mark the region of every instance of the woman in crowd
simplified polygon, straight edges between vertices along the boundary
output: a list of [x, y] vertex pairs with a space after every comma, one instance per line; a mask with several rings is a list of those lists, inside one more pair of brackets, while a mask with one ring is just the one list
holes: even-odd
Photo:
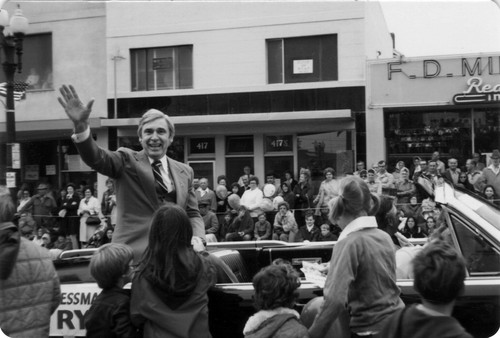
[[299, 227], [305, 225], [305, 211], [311, 208], [313, 193], [313, 188], [310, 183], [310, 171], [307, 169], [303, 169], [299, 177], [299, 183], [295, 187], [293, 191], [295, 195], [295, 209], [294, 214], [296, 222]]
[[104, 235], [101, 241], [102, 245], [113, 242], [112, 241], [112, 238], [114, 230], [113, 227], [107, 227], [104, 231]]
[[286, 242], [294, 242], [296, 235], [298, 231], [298, 227], [293, 213], [291, 211], [287, 202], [285, 201], [278, 204], [278, 211], [275, 216], [273, 227], [273, 231], [272, 240], [280, 240]]
[[60, 207], [59, 215], [61, 218], [61, 229], [64, 233], [69, 235], [73, 249], [79, 248], [78, 243], [77, 236], [79, 235], [80, 221], [78, 218], [78, 211], [80, 203], [80, 199], [76, 192], [74, 184], [70, 183], [66, 187], [66, 194], [64, 198]]
[[[18, 195], [21, 197], [18, 200], [17, 211], [19, 212], [24, 206], [29, 200], [30, 202], [31, 197], [30, 193], [28, 189], [23, 189], [25, 190], [20, 191]], [[27, 212], [31, 213], [31, 209]]]
[[298, 182], [293, 177], [293, 175], [291, 171], [287, 170], [284, 173], [285, 177], [283, 181], [284, 182], [288, 183], [289, 186], [291, 191], [293, 191]]
[[295, 201], [295, 196], [291, 188], [290, 187], [289, 183], [285, 182], [283, 182], [280, 187], [281, 187], [281, 191], [279, 195], [284, 198], [283, 199], [283, 200], [288, 203], [290, 209], [294, 209]]
[[401, 232], [406, 238], [425, 238], [426, 236], [425, 232], [423, 231], [421, 227], [417, 226], [415, 218], [410, 216], [406, 220], [406, 222]]
[[375, 215], [378, 227], [380, 229], [387, 233], [391, 238], [394, 245], [396, 246], [395, 249], [399, 248], [399, 242], [395, 234], [398, 230], [399, 221], [398, 216], [398, 212], [394, 204], [395, 200], [391, 197], [386, 195], [380, 195], [379, 198], [379, 206], [378, 210]]
[[409, 169], [403, 167], [400, 171], [400, 178], [395, 183], [396, 192], [397, 198], [397, 204], [400, 205], [408, 204], [411, 197], [416, 195], [416, 188], [414, 183], [409, 178]]
[[327, 204], [333, 197], [338, 196], [339, 183], [335, 178], [335, 171], [332, 167], [327, 167], [323, 172], [325, 179], [320, 185], [319, 192], [317, 196], [312, 203], [316, 205], [315, 215], [320, 216], [322, 209], [327, 209]]
[[483, 190], [483, 195], [489, 202], [493, 204], [498, 205], [500, 204], [499, 202], [500, 202], [497, 198], [497, 195], [493, 186], [491, 185], [486, 185]]
[[474, 192], [475, 190], [474, 186], [470, 183], [469, 178], [467, 172], [460, 172], [459, 175], [458, 183], [455, 185], [457, 186], [468, 190]]
[[115, 227], [116, 223], [117, 214], [116, 201], [116, 197], [114, 185], [114, 181], [112, 178], [108, 178], [106, 181], [107, 190], [103, 194], [101, 205], [101, 210], [103, 214], [106, 218], [109, 226]]
[[[399, 297], [400, 291], [396, 283], [396, 269], [395, 256], [391, 238], [388, 234], [378, 229], [375, 217], [371, 216], [377, 212], [379, 205], [378, 197], [371, 194], [366, 183], [358, 177], [351, 176], [340, 180], [340, 195], [329, 202], [331, 222], [339, 225], [343, 230], [333, 250], [324, 290], [324, 302], [309, 331], [310, 337], [325, 337], [331, 326], [337, 319], [349, 317], [349, 324], [350, 332], [338, 332], [339, 336], [361, 337], [378, 333], [391, 315], [397, 310], [405, 306]], [[342, 327], [347, 327], [346, 322]]]
[[416, 196], [412, 196], [410, 199], [410, 203], [408, 204], [402, 205], [398, 205], [398, 209], [399, 207], [403, 212], [405, 217], [414, 217], [416, 221], [419, 226], [424, 224], [425, 222], [423, 215], [422, 205], [416, 202], [418, 202], [418, 201]]
[[398, 161], [396, 164], [394, 172], [392, 173], [394, 178], [395, 183], [396, 182], [401, 179], [401, 171], [404, 167], [405, 169], [405, 165], [404, 161]]
[[153, 216], [149, 236], [149, 243], [135, 274], [132, 285], [131, 312], [132, 323], [138, 327], [143, 327], [144, 337], [177, 337], [196, 338], [211, 337], [208, 324], [208, 301], [207, 290], [216, 283], [216, 272], [214, 266], [193, 250], [191, 243], [193, 233], [188, 216], [183, 208], [177, 205], [164, 205], [157, 210]]
[[99, 200], [93, 196], [93, 190], [89, 185], [83, 188], [84, 197], [80, 201], [79, 207], [77, 213], [80, 217], [80, 228], [79, 233], [82, 246], [86, 244], [87, 241], [95, 232], [100, 223], [99, 215], [101, 210]]
[[242, 205], [238, 209], [238, 214], [233, 220], [227, 232], [225, 237], [226, 241], [247, 241], [252, 240], [253, 235], [254, 231], [254, 223], [247, 208]]
[[437, 229], [437, 226], [435, 218], [431, 216], [429, 216], [426, 218], [425, 225], [425, 232], [427, 236], [431, 236], [433, 232]]
[[245, 206], [250, 213], [254, 223], [258, 221], [257, 217], [262, 211], [261, 207], [263, 200], [263, 194], [262, 190], [258, 187], [259, 181], [257, 177], [251, 176], [249, 180], [249, 189], [245, 191], [241, 197], [240, 205]]
[[40, 246], [44, 243], [43, 238], [42, 238], [44, 234], [48, 233], [44, 228], [40, 227], [39, 227], [36, 232], [36, 234], [32, 239], [32, 241], [36, 244]]

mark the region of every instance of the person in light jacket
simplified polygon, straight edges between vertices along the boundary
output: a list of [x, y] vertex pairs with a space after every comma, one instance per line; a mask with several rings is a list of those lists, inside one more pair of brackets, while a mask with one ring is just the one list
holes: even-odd
[[58, 306], [61, 300], [60, 282], [48, 250], [21, 236], [17, 227], [12, 221], [16, 210], [8, 189], [4, 186], [0, 186], [0, 327], [5, 335], [12, 338], [21, 337], [49, 337], [50, 317]]

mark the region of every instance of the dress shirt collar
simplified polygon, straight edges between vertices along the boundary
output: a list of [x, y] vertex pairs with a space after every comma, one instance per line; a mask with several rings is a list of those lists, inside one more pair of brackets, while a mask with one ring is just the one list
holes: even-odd
[[[168, 169], [168, 164], [167, 157], [166, 155], [164, 156], [159, 160], [161, 163], [163, 168], [166, 170]], [[153, 158], [148, 157], [148, 159], [151, 166], [155, 160], [151, 159]]]

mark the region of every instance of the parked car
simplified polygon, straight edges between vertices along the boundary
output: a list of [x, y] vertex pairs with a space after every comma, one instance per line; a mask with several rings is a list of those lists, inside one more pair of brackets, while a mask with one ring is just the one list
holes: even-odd
[[[437, 187], [430, 186], [424, 187], [434, 198], [450, 231], [451, 241], [466, 259], [468, 272], [465, 284], [465, 293], [457, 300], [453, 314], [467, 330], [476, 337], [490, 337], [499, 331], [500, 323], [500, 209], [480, 197], [463, 190], [455, 189], [446, 182]], [[238, 279], [238, 283], [218, 284], [210, 291], [209, 297], [210, 329], [214, 338], [241, 337], [245, 322], [254, 312], [252, 278], [260, 269], [278, 258], [289, 260], [298, 270], [304, 261], [313, 262], [328, 262], [335, 242], [287, 243], [276, 241], [248, 242], [208, 243], [208, 250], [223, 259], [231, 268]], [[61, 280], [63, 296], [61, 304], [52, 317], [51, 328], [51, 336], [84, 336], [83, 315], [100, 291], [89, 274], [87, 267], [92, 251], [83, 251], [73, 250], [62, 254], [55, 264]], [[316, 283], [302, 279], [297, 306], [298, 312], [311, 299], [322, 294], [322, 289]], [[404, 302], [408, 304], [420, 301], [411, 279], [401, 279], [397, 281], [401, 289]]]

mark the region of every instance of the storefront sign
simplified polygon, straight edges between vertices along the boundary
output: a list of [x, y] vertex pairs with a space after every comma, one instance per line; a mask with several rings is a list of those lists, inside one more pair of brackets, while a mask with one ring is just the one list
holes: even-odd
[[491, 57], [459, 58], [452, 60], [446, 60], [427, 59], [421, 60], [421, 66], [416, 68], [414, 62], [408, 63], [403, 59], [398, 61], [387, 63], [387, 79], [392, 80], [397, 74], [412, 79], [424, 78], [426, 79], [442, 77], [459, 77], [489, 75], [500, 75], [500, 56]]
[[479, 77], [471, 77], [467, 82], [468, 89], [461, 94], [457, 94], [453, 96], [453, 102], [456, 104], [485, 103], [496, 103], [500, 102], [500, 84], [493, 85], [487, 84], [483, 84], [483, 80]]

